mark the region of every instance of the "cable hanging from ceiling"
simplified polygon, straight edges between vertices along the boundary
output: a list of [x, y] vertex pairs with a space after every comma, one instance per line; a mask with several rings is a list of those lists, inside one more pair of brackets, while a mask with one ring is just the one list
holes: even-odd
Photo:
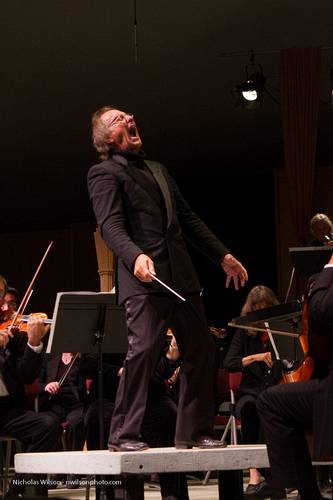
[[134, 60], [135, 64], [138, 64], [138, 31], [137, 12], [137, 4], [136, 0], [133, 0], [133, 11], [134, 17], [133, 21], [134, 39]]

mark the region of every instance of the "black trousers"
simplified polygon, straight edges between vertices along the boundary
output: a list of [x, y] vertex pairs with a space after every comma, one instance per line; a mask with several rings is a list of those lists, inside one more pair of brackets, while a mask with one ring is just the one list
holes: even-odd
[[[177, 405], [168, 395], [158, 394], [148, 395], [147, 405], [144, 416], [142, 428], [142, 433], [143, 439], [147, 442], [150, 447], [156, 447], [173, 446], [177, 414]], [[159, 479], [162, 498], [172, 497], [181, 500], [188, 500], [188, 490], [187, 486], [186, 475], [182, 473], [167, 473], [165, 474], [159, 474]], [[99, 401], [94, 401], [88, 407], [84, 417], [84, 424], [86, 435], [87, 449], [99, 449]], [[104, 399], [104, 429], [109, 428], [114, 406], [112, 402]], [[107, 488], [107, 498], [110, 500], [114, 498], [112, 488]], [[96, 493], [96, 498], [99, 498], [99, 493], [97, 488]]]
[[[99, 413], [99, 400], [95, 400], [89, 404], [84, 414], [84, 430], [87, 447], [88, 450], [96, 450], [100, 449], [99, 428], [99, 422], [100, 418]], [[103, 443], [103, 447], [107, 448], [107, 438], [111, 420], [114, 408], [114, 403], [104, 398], [103, 403], [103, 414], [104, 436], [105, 442]]]
[[272, 475], [272, 482], [276, 487], [297, 488], [315, 488], [316, 481], [309, 450], [305, 434], [307, 430], [312, 429], [313, 421], [313, 404], [314, 396], [318, 389], [318, 380], [312, 380], [304, 382], [292, 383], [272, 387], [266, 390], [258, 397], [257, 406], [265, 436]]
[[139, 439], [146, 405], [148, 385], [164, 342], [167, 329], [171, 328], [176, 338], [183, 360], [179, 378], [180, 386], [177, 423], [176, 428], [175, 441], [194, 441], [201, 436], [213, 434], [213, 416], [214, 412], [213, 389], [213, 374], [214, 344], [209, 334], [202, 303], [198, 294], [188, 297], [185, 303], [178, 299], [165, 295], [150, 294], [146, 295], [134, 296], [125, 301], [127, 320], [129, 346], [124, 365], [124, 370], [120, 380], [110, 432], [109, 443], [117, 443], [131, 439]]
[[84, 432], [83, 417], [83, 406], [82, 404], [68, 408], [64, 408], [63, 406], [56, 404], [51, 404], [46, 411], [42, 411], [41, 413], [46, 413], [52, 416], [54, 416], [60, 419], [61, 423], [66, 423], [66, 435], [67, 451], [79, 451], [83, 449], [85, 438]]
[[61, 433], [60, 419], [55, 415], [42, 413], [37, 413], [33, 411], [23, 409], [16, 407], [14, 403], [10, 397], [0, 397], [0, 434], [9, 435], [19, 440], [23, 444], [25, 452], [41, 452], [52, 451], [55, 447]]
[[[8, 435], [19, 440], [22, 444], [25, 452], [45, 452], [54, 450], [60, 437], [61, 431], [60, 420], [56, 415], [39, 413], [17, 407], [11, 397], [0, 397], [0, 434]], [[25, 489], [24, 478], [29, 480], [29, 475], [19, 474], [15, 474], [15, 480], [22, 480], [17, 484], [11, 483], [8, 494], [14, 496], [24, 493]], [[29, 494], [47, 495], [47, 487], [41, 483], [34, 488]], [[45, 479], [45, 476], [33, 475], [36, 482], [40, 479]]]
[[241, 419], [241, 436], [243, 444], [251, 444], [264, 443], [264, 438], [263, 433], [261, 429], [260, 420], [257, 409], [256, 403], [257, 397], [250, 395], [244, 395], [239, 398], [236, 404], [236, 413], [237, 417]]

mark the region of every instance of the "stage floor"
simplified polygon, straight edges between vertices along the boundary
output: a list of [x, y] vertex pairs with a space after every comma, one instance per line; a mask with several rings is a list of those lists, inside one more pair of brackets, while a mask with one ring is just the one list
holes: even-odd
[[[207, 485], [202, 485], [200, 480], [188, 479], [190, 500], [218, 500], [218, 492], [217, 481], [214, 479], [210, 480]], [[49, 490], [49, 498], [56, 497], [71, 500], [85, 500], [85, 488], [71, 489], [67, 489], [59, 487], [57, 489]], [[145, 500], [161, 500], [161, 497], [158, 485], [150, 483], [145, 483]], [[297, 500], [297, 492], [293, 492], [287, 496], [287, 500]], [[95, 500], [95, 489], [91, 487], [90, 500]], [[244, 482], [246, 488], [246, 477]]]

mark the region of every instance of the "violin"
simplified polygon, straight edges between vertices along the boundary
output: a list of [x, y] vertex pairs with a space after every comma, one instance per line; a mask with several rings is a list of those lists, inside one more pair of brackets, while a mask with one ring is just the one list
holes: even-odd
[[[18, 308], [16, 312], [10, 313], [12, 317], [8, 318], [7, 312], [2, 311], [2, 315], [0, 318], [0, 329], [9, 329], [9, 331], [16, 331], [23, 332], [27, 331], [27, 322], [30, 316], [31, 315], [22, 315], [28, 303], [33, 292], [33, 286], [43, 264], [53, 244], [52, 240], [46, 250], [29, 285]], [[44, 323], [51, 323], [51, 320], [47, 320], [47, 315], [43, 313], [34, 313], [39, 317], [41, 317], [44, 321]], [[8, 321], [3, 321], [5, 317]]]
[[[4, 319], [0, 323], [0, 330], [4, 330], [6, 329], [18, 331], [20, 333], [24, 334], [27, 330], [27, 324], [30, 316], [35, 316], [42, 319], [44, 324], [52, 324], [52, 319], [49, 319], [45, 313], [40, 312], [36, 312], [29, 315], [17, 315], [16, 319], [12, 314], [13, 317]], [[14, 318], [14, 323], [13, 321]]]

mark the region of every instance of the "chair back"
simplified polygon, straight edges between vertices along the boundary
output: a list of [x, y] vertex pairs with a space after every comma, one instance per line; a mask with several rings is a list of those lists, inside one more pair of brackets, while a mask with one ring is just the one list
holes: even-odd
[[224, 369], [219, 367], [218, 371], [217, 384], [217, 390], [219, 402], [228, 401], [230, 400], [230, 391], [229, 380], [229, 376], [228, 372]]
[[228, 373], [229, 379], [228, 378], [229, 383], [229, 387], [231, 391], [237, 392], [239, 389], [241, 382], [242, 377], [242, 373], [241, 371], [239, 372]]

